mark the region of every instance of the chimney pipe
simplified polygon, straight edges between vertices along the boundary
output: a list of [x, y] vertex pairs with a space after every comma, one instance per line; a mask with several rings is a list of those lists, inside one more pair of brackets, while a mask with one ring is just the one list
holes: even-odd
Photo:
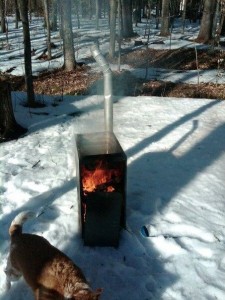
[[100, 51], [98, 46], [99, 45], [95, 44], [91, 47], [91, 52], [94, 59], [95, 59], [102, 71], [104, 76], [104, 107], [105, 127], [105, 131], [109, 132], [113, 132], [113, 110], [112, 89], [112, 73], [108, 63]]

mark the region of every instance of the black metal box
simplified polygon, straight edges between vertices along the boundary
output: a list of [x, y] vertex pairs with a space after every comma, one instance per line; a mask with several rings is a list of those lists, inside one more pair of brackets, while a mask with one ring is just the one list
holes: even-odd
[[100, 132], [102, 133], [80, 134], [76, 135], [76, 159], [77, 183], [79, 210], [79, 214], [82, 236], [85, 245], [92, 246], [112, 246], [117, 247], [119, 243], [119, 237], [120, 229], [125, 227], [126, 221], [126, 170], [127, 158], [121, 146], [115, 136], [113, 132]]

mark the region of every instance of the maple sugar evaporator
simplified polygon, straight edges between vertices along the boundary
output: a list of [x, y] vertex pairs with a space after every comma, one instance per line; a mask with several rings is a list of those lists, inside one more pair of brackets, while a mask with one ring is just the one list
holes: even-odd
[[99, 50], [98, 45], [92, 45], [91, 50], [93, 56], [103, 72], [104, 78], [104, 107], [105, 129], [103, 132], [90, 133], [86, 134], [76, 134], [76, 158], [77, 180], [79, 210], [79, 214], [82, 236], [85, 245], [90, 246], [110, 246], [117, 247], [119, 243], [120, 229], [125, 228], [126, 220], [126, 186], [127, 158], [122, 148], [113, 131], [113, 111], [112, 88], [112, 78], [111, 71], [107, 62]]

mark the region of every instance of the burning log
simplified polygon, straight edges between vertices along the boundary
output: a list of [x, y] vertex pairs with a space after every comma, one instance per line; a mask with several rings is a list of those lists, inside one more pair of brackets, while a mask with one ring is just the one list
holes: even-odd
[[118, 183], [122, 181], [121, 180], [122, 168], [112, 169], [108, 166], [104, 160], [100, 160], [95, 163], [96, 167], [89, 169], [83, 165], [81, 173], [82, 183], [82, 187], [85, 195], [88, 193], [99, 191], [106, 192], [111, 192], [116, 191], [116, 188], [119, 187]]

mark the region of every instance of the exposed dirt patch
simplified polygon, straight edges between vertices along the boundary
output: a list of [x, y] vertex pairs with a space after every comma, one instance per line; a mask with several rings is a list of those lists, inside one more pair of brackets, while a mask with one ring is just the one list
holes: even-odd
[[57, 70], [53, 72], [43, 74], [34, 80], [34, 85], [35, 93], [39, 94], [60, 95], [66, 94], [69, 95], [79, 95], [86, 94], [88, 88], [100, 75], [98, 74], [90, 73], [90, 68], [86, 66], [78, 67], [75, 71], [67, 72], [62, 69]]
[[[127, 64], [134, 68], [158, 67], [160, 68], [182, 70], [201, 70], [214, 69], [223, 70], [225, 67], [225, 51], [213, 50], [199, 50], [182, 48], [177, 50], [165, 50], [143, 49], [122, 53], [121, 60], [121, 64]], [[132, 75], [129, 71], [113, 72], [113, 87], [115, 95], [139, 96], [137, 95], [156, 96], [187, 97], [196, 98], [206, 98], [225, 99], [225, 84], [214, 84], [210, 83], [197, 85], [191, 84], [167, 82], [152, 80], [149, 81], [138, 79]], [[61, 69], [53, 72], [47, 72], [34, 79], [34, 89], [36, 94], [60, 95], [64, 94], [71, 95], [77, 95], [103, 93], [103, 81], [101, 73], [95, 73], [88, 68], [85, 64], [78, 67], [75, 71], [67, 72]], [[24, 78], [9, 76], [11, 82], [14, 90], [25, 90]], [[110, 61], [117, 64], [117, 59]]]
[[225, 84], [220, 84], [204, 83], [197, 85], [181, 83], [166, 82], [158, 81], [150, 81], [143, 84], [143, 88], [141, 91], [141, 95], [164, 96], [170, 97], [193, 98], [197, 98], [218, 99], [225, 99]]
[[[225, 51], [216, 50], [208, 49], [210, 50], [202, 49], [197, 51], [193, 48], [188, 49], [186, 48], [182, 48], [174, 50], [164, 50], [146, 49], [142, 49], [127, 53], [121, 56], [121, 64], [128, 64], [136, 68], [145, 68], [146, 66], [153, 67], [169, 69], [186, 70], [195, 70], [198, 68], [202, 70], [212, 69], [223, 68], [225, 67]], [[116, 60], [113, 61], [116, 63]]]

